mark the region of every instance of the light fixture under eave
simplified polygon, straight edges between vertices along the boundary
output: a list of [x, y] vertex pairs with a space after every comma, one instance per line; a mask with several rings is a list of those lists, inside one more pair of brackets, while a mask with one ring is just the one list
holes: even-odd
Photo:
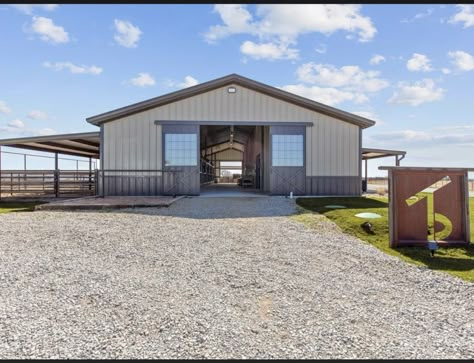
[[234, 87], [228, 87], [227, 92], [230, 93], [236, 93], [237, 89]]

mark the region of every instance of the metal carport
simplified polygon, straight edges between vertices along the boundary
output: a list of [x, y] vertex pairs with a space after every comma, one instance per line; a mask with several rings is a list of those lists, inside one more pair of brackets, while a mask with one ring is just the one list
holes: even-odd
[[[88, 132], [86, 133], [77, 133], [27, 137], [6, 139], [0, 140], [0, 193], [6, 189], [1, 187], [8, 179], [9, 183], [8, 191], [12, 196], [14, 191], [21, 190], [25, 191], [30, 187], [36, 192], [40, 191], [39, 185], [39, 180], [42, 180], [42, 191], [46, 192], [50, 192], [58, 196], [60, 193], [60, 185], [62, 181], [63, 193], [68, 193], [83, 187], [82, 183], [87, 187], [87, 191], [91, 193], [94, 189], [91, 184], [94, 183], [95, 177], [92, 172], [92, 159], [100, 159], [100, 132]], [[54, 170], [37, 171], [29, 170], [2, 170], [1, 149], [2, 146], [44, 152], [49, 152], [54, 153], [55, 165]], [[58, 154], [89, 158], [89, 172], [60, 171], [58, 165]]]
[[388, 157], [395, 157], [396, 166], [400, 166], [400, 161], [405, 158], [406, 151], [394, 150], [382, 149], [366, 148], [362, 148], [361, 158], [365, 163], [365, 179], [363, 182], [362, 192], [367, 192], [367, 187], [368, 177], [367, 170], [368, 160], [372, 159]]

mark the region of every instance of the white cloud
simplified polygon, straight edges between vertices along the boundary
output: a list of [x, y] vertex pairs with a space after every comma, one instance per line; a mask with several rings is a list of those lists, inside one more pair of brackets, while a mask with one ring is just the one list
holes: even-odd
[[446, 75], [451, 73], [451, 70], [447, 68], [442, 68], [442, 70], [441, 70], [443, 74], [447, 74]]
[[142, 73], [139, 73], [137, 77], [131, 79], [130, 82], [132, 84], [139, 87], [153, 86], [156, 83], [154, 79], [150, 74], [141, 72]]
[[452, 52], [449, 52], [448, 55], [452, 60], [452, 63], [456, 66], [458, 70], [463, 71], [469, 71], [474, 70], [474, 56], [473, 56], [466, 52], [462, 51], [456, 51]]
[[[256, 5], [256, 10], [253, 15], [245, 5], [218, 4], [214, 6], [214, 11], [220, 15], [223, 24], [211, 26], [204, 36], [206, 41], [212, 43], [229, 36], [236, 34], [245, 34], [257, 37], [259, 41], [258, 43], [246, 41], [242, 45], [240, 50], [246, 50], [252, 53], [263, 53], [272, 55], [258, 58], [261, 59], [294, 59], [297, 49], [289, 49], [285, 51], [278, 51], [278, 47], [288, 48], [289, 43], [295, 45], [298, 37], [304, 34], [317, 32], [329, 35], [338, 31], [345, 31], [351, 34], [357, 33], [359, 42], [371, 41], [377, 31], [369, 17], [361, 15], [361, 5], [353, 4], [349, 5], [329, 4], [270, 4]], [[252, 44], [253, 48], [248, 50]]]
[[182, 88], [187, 88], [199, 84], [199, 81], [191, 76], [190, 77], [189, 75], [185, 77], [184, 82], [177, 84]]
[[380, 120], [378, 116], [374, 113], [370, 111], [351, 111], [351, 113], [355, 114], [362, 117], [366, 118], [370, 120], [376, 121], [376, 125], [374, 126], [379, 126], [384, 124], [384, 122]]
[[251, 24], [252, 16], [247, 10], [245, 5], [231, 4], [218, 4], [214, 6], [214, 12], [218, 12], [224, 24], [225, 25], [219, 25], [211, 26], [209, 30], [205, 35], [205, 39], [209, 42], [213, 42], [217, 40], [233, 34], [246, 33], [254, 34], [257, 30], [255, 25]]
[[54, 24], [50, 18], [40, 17], [34, 16], [31, 28], [33, 32], [39, 34], [41, 40], [54, 44], [65, 43], [69, 42], [69, 36], [63, 27]]
[[369, 111], [351, 111], [351, 113], [355, 114], [362, 117], [374, 120], [376, 120], [376, 118], [375, 114]]
[[26, 14], [31, 15], [35, 9], [38, 9], [47, 11], [51, 11], [55, 10], [58, 6], [57, 4], [15, 4], [11, 6]]
[[358, 93], [346, 91], [339, 90], [335, 88], [324, 88], [316, 86], [308, 86], [301, 84], [294, 85], [287, 85], [280, 88], [284, 90], [313, 100], [327, 105], [333, 106], [346, 101], [351, 101], [355, 103], [363, 103], [368, 101], [368, 99], [365, 95]]
[[24, 122], [19, 119], [15, 119], [11, 121], [6, 125], [12, 128], [21, 129], [25, 128], [25, 126]]
[[50, 128], [43, 128], [39, 129], [27, 127], [23, 121], [19, 119], [15, 119], [0, 127], [0, 132], [9, 134], [13, 136], [17, 135], [24, 136], [37, 136], [48, 135], [57, 133], [56, 131]]
[[246, 41], [241, 45], [240, 50], [243, 54], [251, 57], [255, 59], [267, 59], [271, 60], [282, 59], [297, 59], [299, 51], [293, 48], [289, 48], [288, 44], [281, 43], [277, 44], [273, 43], [263, 43], [257, 44], [251, 41]]
[[35, 120], [46, 120], [48, 119], [48, 115], [46, 112], [39, 110], [33, 110], [28, 113], [28, 117]]
[[0, 113], [8, 114], [11, 113], [11, 109], [9, 108], [5, 102], [0, 100]]
[[390, 141], [394, 140], [399, 141], [415, 141], [413, 142], [426, 141], [433, 139], [427, 132], [423, 131], [416, 131], [408, 129], [408, 130], [395, 131], [376, 134], [375, 138], [380, 141]]
[[370, 59], [369, 63], [372, 65], [377, 65], [386, 60], [384, 56], [377, 54]]
[[45, 136], [55, 134], [57, 134], [57, 131], [51, 128], [42, 128], [37, 130], [35, 129], [31, 130], [32, 133], [38, 136]]
[[458, 5], [456, 6], [460, 9], [458, 13], [457, 13], [452, 17], [449, 20], [450, 23], [463, 23], [463, 27], [466, 28], [474, 26], [474, 5]]
[[434, 10], [433, 8], [429, 8], [426, 12], [417, 13], [413, 18], [406, 18], [402, 19], [401, 23], [411, 23], [417, 20], [425, 18], [431, 16]]
[[319, 47], [315, 49], [316, 52], [320, 54], [325, 54], [327, 51], [327, 45], [322, 43], [321, 43]]
[[115, 18], [114, 22], [117, 33], [114, 35], [114, 39], [121, 45], [128, 48], [132, 48], [137, 47], [139, 41], [142, 34], [142, 31], [136, 26], [127, 21], [116, 19]]
[[408, 60], [406, 65], [408, 70], [413, 71], [420, 71], [425, 72], [432, 71], [433, 69], [430, 63], [431, 62], [429, 58], [425, 55], [417, 53], [412, 54], [412, 58]]
[[324, 86], [337, 87], [343, 87], [349, 90], [355, 90], [359, 92], [377, 92], [389, 86], [389, 82], [378, 77], [381, 72], [375, 71], [370, 71], [364, 72], [357, 66], [350, 65], [337, 68], [332, 65], [326, 64], [316, 64], [311, 62], [301, 65], [297, 70], [297, 75], [299, 80], [308, 83], [316, 84]]
[[370, 140], [385, 143], [395, 143], [399, 144], [414, 143], [418, 144], [425, 143], [423, 144], [430, 143], [438, 145], [458, 145], [462, 144], [467, 145], [474, 145], [474, 133], [446, 133], [419, 131], [408, 129], [409, 130], [404, 130], [381, 133], [375, 134], [370, 137]]
[[398, 85], [398, 91], [395, 91], [391, 98], [387, 101], [390, 103], [397, 104], [408, 104], [413, 106], [417, 106], [423, 103], [432, 102], [440, 100], [444, 97], [445, 90], [441, 88], [436, 88], [435, 82], [431, 79], [427, 78], [417, 82], [413, 84], [409, 84], [405, 82], [400, 82]]
[[98, 75], [102, 73], [103, 69], [99, 67], [92, 65], [94, 66], [77, 65], [70, 62], [57, 62], [53, 63], [49, 62], [44, 62], [43, 65], [44, 67], [53, 69], [57, 71], [61, 71], [65, 69], [69, 70], [72, 74], [89, 74]]
[[178, 82], [170, 80], [165, 81], [165, 86], [171, 88], [180, 88], [178, 89], [187, 88], [199, 84], [199, 81], [193, 77], [189, 75], [187, 76], [186, 76], [182, 82]]
[[470, 124], [472, 125], [451, 125], [434, 127], [433, 129], [437, 130], [441, 130], [444, 132], [461, 131], [463, 132], [470, 131], [474, 132], [474, 124]]

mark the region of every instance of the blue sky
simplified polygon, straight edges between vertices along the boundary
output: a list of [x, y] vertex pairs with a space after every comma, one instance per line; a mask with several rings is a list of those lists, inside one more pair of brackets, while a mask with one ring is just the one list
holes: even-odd
[[[262, 5], [88, 5], [77, 5], [0, 5], [0, 45], [2, 52], [0, 71], [0, 138], [98, 130], [84, 120], [88, 117], [232, 73], [236, 73], [375, 120], [377, 125], [364, 131], [363, 146], [368, 147], [407, 150], [407, 156], [401, 165], [474, 167], [474, 5], [469, 5]], [[369, 162], [369, 175], [386, 175], [377, 169], [377, 165], [393, 165], [393, 159]], [[4, 167], [22, 167], [22, 160], [13, 157], [4, 160]]]

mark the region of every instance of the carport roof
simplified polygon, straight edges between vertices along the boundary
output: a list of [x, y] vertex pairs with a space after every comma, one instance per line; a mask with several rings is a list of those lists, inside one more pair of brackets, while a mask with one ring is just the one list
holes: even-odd
[[0, 146], [5, 146], [37, 151], [50, 152], [76, 156], [87, 157], [98, 159], [100, 152], [100, 132], [88, 132], [86, 133], [78, 133], [42, 136], [18, 138], [6, 139], [0, 140]]
[[406, 152], [406, 151], [393, 150], [381, 149], [366, 148], [362, 148], [362, 160], [365, 160], [379, 158], [393, 156], [405, 156]]

